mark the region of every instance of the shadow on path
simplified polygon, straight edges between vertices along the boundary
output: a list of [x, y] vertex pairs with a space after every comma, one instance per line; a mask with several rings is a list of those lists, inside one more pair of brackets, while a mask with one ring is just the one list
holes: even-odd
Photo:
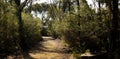
[[73, 59], [72, 55], [66, 51], [66, 49], [62, 46], [61, 42], [62, 41], [58, 39], [54, 39], [51, 37], [43, 37], [43, 41], [38, 43], [38, 44], [33, 47], [29, 52], [30, 53], [24, 54], [24, 58], [26, 58], [26, 59], [28, 58], [31, 59], [29, 58], [34, 59]]
[[23, 58], [26, 59], [35, 59], [29, 55], [29, 52], [24, 52], [23, 54]]
[[66, 51], [66, 47], [65, 49], [63, 45], [62, 47], [61, 40], [52, 38], [53, 37], [45, 37], [44, 35], [43, 40], [44, 41], [39, 42], [28, 51], [21, 53], [18, 55], [11, 55], [4, 59], [74, 59], [72, 54], [71, 54]]

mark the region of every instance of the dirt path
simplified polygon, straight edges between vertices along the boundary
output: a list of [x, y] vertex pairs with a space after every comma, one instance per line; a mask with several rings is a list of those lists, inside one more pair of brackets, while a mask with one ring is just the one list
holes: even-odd
[[4, 59], [74, 59], [72, 55], [72, 54], [67, 53], [64, 46], [62, 46], [61, 42], [62, 41], [58, 39], [54, 39], [51, 37], [43, 37], [43, 41], [38, 43], [37, 45], [32, 48], [29, 52], [21, 54], [22, 55], [14, 56], [9, 56], [6, 58]]
[[[22, 53], [21, 55], [15, 56], [9, 56], [6, 58], [4, 59], [77, 59], [75, 58], [74, 58], [72, 54], [68, 53], [67, 54], [66, 47], [63, 46], [61, 40], [57, 39], [53, 39], [52, 37], [43, 37], [43, 41], [38, 43], [38, 44], [33, 47], [30, 51], [26, 53]], [[85, 56], [89, 57], [90, 56], [94, 56], [94, 54], [92, 54], [89, 52], [81, 54], [81, 56], [85, 57]], [[100, 55], [99, 53], [98, 57]]]
[[[31, 58], [32, 59], [74, 59], [72, 55], [67, 53], [66, 54], [65, 47], [62, 46], [61, 42], [62, 41], [58, 39], [54, 39], [51, 37], [43, 37], [44, 41], [39, 43], [39, 44], [34, 47], [33, 48], [29, 53], [29, 55]], [[30, 59], [29, 57], [28, 59]], [[26, 57], [26, 59], [27, 59], [27, 58]]]

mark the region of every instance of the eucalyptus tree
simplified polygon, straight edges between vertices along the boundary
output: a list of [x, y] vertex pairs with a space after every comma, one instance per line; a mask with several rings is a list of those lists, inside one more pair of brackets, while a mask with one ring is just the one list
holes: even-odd
[[19, 26], [19, 31], [18, 29], [19, 33], [19, 37], [20, 41], [19, 43], [22, 50], [25, 51], [27, 48], [26, 47], [24, 33], [23, 26], [22, 13], [23, 10], [26, 5], [31, 1], [33, 0], [25, 0], [21, 3], [22, 0], [9, 0], [15, 2], [16, 16], [18, 20], [19, 24], [18, 22]]
[[[120, 0], [97, 0], [97, 1], [99, 4], [99, 8], [101, 7], [100, 4], [105, 4], [106, 5], [106, 9], [108, 9], [109, 13], [108, 17], [110, 17], [106, 20], [109, 20], [109, 25], [108, 23], [109, 27], [107, 28], [109, 28], [108, 32], [109, 30], [109, 37], [108, 44], [109, 48], [108, 46], [107, 50], [110, 55], [110, 59], [115, 59], [115, 55], [120, 53], [117, 52], [117, 53], [114, 52], [118, 51], [119, 48], [118, 47], [120, 44], [119, 44], [120, 42], [119, 38], [120, 40], [119, 34], [120, 36], [119, 31], [119, 23], [118, 25], [119, 21], [119, 17], [118, 15], [119, 13], [119, 9], [118, 11], [119, 7], [118, 9], [119, 1]], [[102, 11], [100, 9], [98, 10]]]
[[0, 0], [0, 5], [1, 3], [0, 8], [0, 48], [1, 46], [0, 51], [0, 58], [3, 59], [5, 58], [1, 58], [1, 54], [6, 55], [13, 54], [17, 54], [21, 53], [21, 49], [23, 53], [23, 51], [25, 51], [30, 48], [36, 43], [40, 41], [42, 39], [41, 36], [41, 32], [40, 34], [41, 29], [41, 25], [42, 27], [40, 19], [36, 17], [35, 19], [30, 13], [25, 13], [24, 11], [26, 7], [25, 6], [29, 5], [29, 3], [33, 0], [28, 0], [27, 2], [27, 0], [23, 2], [19, 2], [23, 0]]
[[[12, 16], [14, 14], [16, 17], [13, 18], [17, 18], [19, 26], [18, 27], [20, 28], [18, 30], [19, 31], [19, 39], [20, 39], [19, 45], [20, 45], [21, 48], [22, 49], [24, 50], [24, 48], [26, 48], [25, 42], [24, 41], [25, 39], [24, 39], [23, 20], [22, 20], [22, 14], [21, 14], [24, 8], [29, 2], [33, 0], [0, 0], [0, 1], [2, 1], [3, 3], [6, 3], [7, 5], [6, 9], [3, 9], [3, 10], [7, 10], [7, 11], [5, 11], [4, 15], [6, 15], [6, 13], [10, 12], [10, 10], [7, 10], [8, 7], [10, 9], [11, 8], [11, 10], [14, 10], [14, 12], [12, 13]], [[3, 5], [3, 8], [5, 5]], [[23, 1], [22, 3], [21, 1]], [[9, 16], [10, 14], [8, 14]], [[2, 9], [1, 10], [2, 10]], [[6, 17], [7, 17], [7, 16]]]
[[[110, 49], [111, 49], [111, 53], [113, 53], [117, 51], [117, 49], [120, 49], [118, 47], [120, 45], [119, 43], [120, 43], [119, 30], [118, 29], [119, 29], [119, 24], [118, 24], [119, 23], [118, 14], [120, 14], [118, 12], [120, 12], [118, 11], [118, 0], [112, 0], [111, 2], [112, 2], [113, 5], [112, 5], [113, 8], [112, 8], [112, 16], [114, 17], [112, 18], [112, 27], [111, 27], [111, 34], [110, 34], [111, 38], [110, 38]], [[113, 58], [115, 58], [115, 55], [113, 54], [111, 56], [113, 56], [113, 57], [111, 57], [111, 59]], [[113, 55], [114, 55], [114, 56]]]

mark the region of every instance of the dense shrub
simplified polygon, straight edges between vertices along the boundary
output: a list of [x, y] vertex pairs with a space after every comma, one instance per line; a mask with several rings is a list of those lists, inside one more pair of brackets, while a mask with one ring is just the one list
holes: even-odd
[[0, 47], [0, 53], [6, 54], [5, 53], [7, 54], [11, 53], [15, 51], [19, 48], [19, 43], [18, 45], [19, 42], [19, 38], [18, 40], [19, 35], [18, 30], [18, 22], [16, 16], [14, 15], [15, 11], [14, 7], [10, 6], [8, 8], [8, 4], [4, 2], [2, 2], [0, 1], [1, 4], [0, 9], [0, 45], [1, 49]]
[[[12, 6], [7, 6], [10, 5], [4, 2], [2, 4], [1, 1], [0, 2], [2, 6], [0, 6], [0, 54], [4, 54], [7, 55], [5, 54], [16, 53], [20, 48], [19, 44], [20, 42], [18, 28], [19, 24], [18, 26], [18, 19], [16, 17], [16, 9]], [[28, 47], [30, 47], [35, 44], [35, 43], [40, 41], [41, 39], [42, 41], [41, 34], [41, 29], [42, 25], [41, 20], [38, 19], [40, 18], [35, 18], [28, 14], [23, 13], [22, 15], [24, 16], [22, 17], [24, 22], [24, 26], [23, 24], [24, 29], [22, 30], [24, 30], [25, 42], [26, 43]]]
[[72, 15], [68, 16], [66, 16], [66, 18], [61, 19], [63, 20], [58, 20], [54, 21], [53, 28], [57, 35], [59, 35], [60, 38], [66, 43], [68, 43], [66, 45], [71, 49], [69, 50], [73, 50], [78, 48], [78, 50], [80, 46], [79, 41], [79, 32], [78, 34], [79, 30], [78, 20], [75, 18], [78, 16]]
[[[75, 52], [86, 52], [84, 51], [90, 49], [91, 52], [100, 52], [106, 43], [105, 44], [105, 40], [107, 41], [105, 37], [104, 36], [108, 37], [105, 35], [107, 35], [108, 29], [106, 25], [107, 20], [106, 22], [106, 20], [101, 20], [103, 21], [96, 20], [98, 17], [97, 16], [93, 18], [91, 19], [93, 20], [86, 18], [90, 16], [88, 15], [84, 16], [78, 19], [78, 16], [70, 14], [61, 20], [55, 20], [53, 26], [54, 31], [58, 34], [56, 35], [59, 35], [62, 40], [64, 40], [65, 43], [67, 43], [67, 45], [69, 48], [71, 50]], [[79, 24], [80, 22], [80, 26]]]
[[35, 44], [36, 43], [42, 40], [41, 34], [42, 24], [40, 19], [38, 18], [33, 18], [33, 16], [28, 14], [23, 13], [23, 15], [22, 13], [24, 23], [24, 27], [23, 31], [24, 29], [25, 40], [28, 47], [29, 48]]

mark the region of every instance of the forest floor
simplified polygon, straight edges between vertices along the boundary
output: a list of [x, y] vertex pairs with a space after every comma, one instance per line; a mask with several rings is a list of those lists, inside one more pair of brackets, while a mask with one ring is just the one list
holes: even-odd
[[24, 56], [23, 54], [21, 58], [20, 57], [18, 58], [13, 58], [9, 56], [7, 59], [70, 59], [74, 59], [73, 55], [69, 53], [67, 53], [66, 49], [67, 48], [63, 46], [61, 40], [59, 39], [55, 39], [51, 37], [47, 37], [43, 36], [43, 41], [38, 43], [38, 44], [33, 47], [28, 53], [25, 53]]

